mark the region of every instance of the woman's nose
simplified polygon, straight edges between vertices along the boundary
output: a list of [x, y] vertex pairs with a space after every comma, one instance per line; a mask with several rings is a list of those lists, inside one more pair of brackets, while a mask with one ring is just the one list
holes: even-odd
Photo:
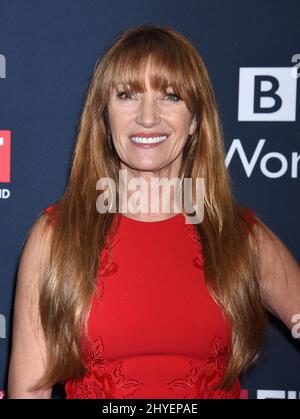
[[140, 104], [137, 117], [136, 122], [145, 126], [151, 126], [160, 122], [159, 108], [156, 99], [150, 98], [145, 98], [145, 97], [141, 100]]

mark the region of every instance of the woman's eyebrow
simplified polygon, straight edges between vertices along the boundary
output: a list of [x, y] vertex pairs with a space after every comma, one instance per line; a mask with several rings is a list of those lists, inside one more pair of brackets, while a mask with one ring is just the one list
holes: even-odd
[[123, 81], [119, 81], [117, 82], [113, 82], [113, 85], [116, 87], [121, 86], [125, 86], [130, 87], [130, 83], [122, 82]]

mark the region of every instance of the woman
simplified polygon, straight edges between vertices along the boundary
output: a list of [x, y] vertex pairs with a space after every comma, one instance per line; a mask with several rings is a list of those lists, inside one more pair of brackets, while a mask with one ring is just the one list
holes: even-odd
[[[168, 27], [144, 26], [130, 29], [119, 36], [96, 66], [88, 91], [81, 119], [68, 186], [61, 200], [45, 209], [30, 231], [20, 262], [14, 317], [13, 344], [9, 372], [8, 398], [50, 398], [54, 383], [64, 383], [68, 398], [240, 398], [239, 376], [258, 359], [266, 328], [266, 309], [278, 316], [292, 332], [295, 314], [300, 312], [300, 266], [279, 238], [249, 209], [242, 208], [235, 202], [224, 162], [224, 147], [215, 99], [207, 71], [196, 49], [179, 33]], [[161, 191], [153, 195], [146, 189], [146, 199], [174, 204], [172, 209], [143, 212], [135, 200], [125, 212], [113, 209], [135, 197], [131, 189], [118, 187], [120, 170], [125, 171], [129, 180], [139, 179], [148, 187], [152, 180], [193, 179], [204, 179], [203, 207], [204, 215], [199, 223], [188, 223], [191, 211], [176, 212], [177, 194], [166, 195]], [[116, 187], [116, 200], [113, 199], [113, 187], [99, 189], [99, 179], [111, 179]], [[197, 193], [193, 192], [189, 202], [197, 213]], [[104, 204], [111, 210], [103, 211]]]

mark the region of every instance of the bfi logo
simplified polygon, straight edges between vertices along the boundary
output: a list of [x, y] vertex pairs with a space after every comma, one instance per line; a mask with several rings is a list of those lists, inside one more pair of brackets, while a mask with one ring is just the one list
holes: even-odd
[[293, 67], [273, 67], [259, 68], [241, 67], [239, 73], [239, 87], [238, 110], [238, 121], [296, 121], [296, 115], [297, 75], [297, 66]]
[[[0, 130], [0, 183], [10, 183], [11, 179], [11, 131], [5, 130]], [[0, 53], [0, 79], [6, 79], [6, 59], [4, 55]], [[0, 199], [10, 198], [10, 191], [7, 189], [0, 189]]]
[[9, 183], [11, 179], [11, 131], [0, 131], [0, 183]]

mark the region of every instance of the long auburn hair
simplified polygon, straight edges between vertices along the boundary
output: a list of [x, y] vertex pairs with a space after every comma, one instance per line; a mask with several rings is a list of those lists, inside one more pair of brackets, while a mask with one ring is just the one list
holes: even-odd
[[[214, 94], [206, 67], [195, 47], [181, 34], [168, 26], [142, 26], [129, 28], [117, 37], [101, 59], [97, 61], [87, 92], [79, 124], [70, 174], [63, 197], [56, 203], [55, 226], [47, 219], [46, 225], [51, 231], [50, 252], [39, 295], [39, 310], [41, 326], [45, 337], [47, 357], [46, 373], [30, 390], [39, 390], [67, 380], [81, 378], [87, 371], [83, 361], [82, 332], [88, 339], [88, 318], [96, 283], [99, 279], [99, 259], [114, 221], [114, 214], [110, 212], [100, 214], [96, 207], [97, 194], [96, 185], [98, 179], [106, 177], [112, 178], [118, 186], [119, 161], [111, 141], [107, 110], [107, 105], [112, 87], [116, 81], [129, 85], [136, 92], [144, 92], [144, 68], [151, 57], [151, 69], [150, 82], [152, 88], [164, 92], [168, 85], [186, 102], [187, 106], [197, 120], [197, 129], [185, 144], [181, 176], [194, 179], [205, 178], [204, 221], [195, 225], [202, 244], [205, 262], [205, 279], [208, 290], [232, 324], [231, 342], [227, 368], [218, 388], [229, 389], [236, 378], [258, 359], [266, 329], [267, 320], [259, 285], [259, 268], [256, 236], [248, 224], [241, 208], [234, 199], [231, 182], [224, 161], [225, 157], [223, 135]], [[117, 206], [119, 197], [117, 192]]]

